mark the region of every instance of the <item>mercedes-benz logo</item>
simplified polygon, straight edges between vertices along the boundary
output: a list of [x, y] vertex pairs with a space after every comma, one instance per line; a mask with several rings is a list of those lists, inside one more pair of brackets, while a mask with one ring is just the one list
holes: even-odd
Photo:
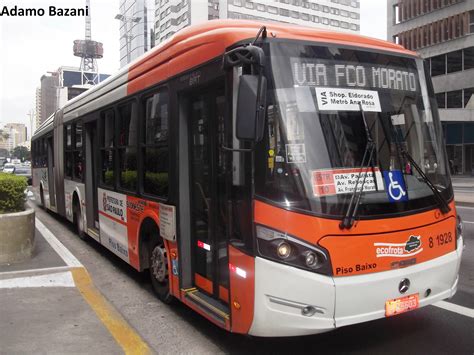
[[398, 288], [400, 293], [404, 293], [408, 290], [410, 286], [410, 282], [409, 279], [404, 279], [399, 283], [399, 287]]

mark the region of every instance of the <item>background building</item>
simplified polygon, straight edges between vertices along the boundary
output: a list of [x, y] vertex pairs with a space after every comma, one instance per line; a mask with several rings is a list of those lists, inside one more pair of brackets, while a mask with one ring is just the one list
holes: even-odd
[[388, 39], [409, 49], [417, 51], [422, 57], [426, 59], [430, 69], [442, 122], [447, 146], [448, 158], [453, 160], [459, 174], [474, 174], [474, 0], [389, 0], [388, 7]]
[[5, 149], [10, 152], [14, 148], [19, 145], [27, 141], [27, 128], [24, 124], [20, 123], [6, 123], [2, 129], [4, 133], [8, 134], [8, 139], [0, 140], [0, 149]]
[[39, 94], [40, 102], [35, 106], [39, 107], [39, 120], [37, 127], [43, 123], [49, 116], [55, 112], [58, 106], [57, 92], [59, 85], [59, 81], [58, 74], [55, 72], [43, 75], [40, 80], [40, 90]]
[[[184, 27], [214, 19], [253, 19], [289, 23], [321, 28], [351, 32], [360, 32], [360, 5], [359, 0], [286, 0], [275, 1], [261, 0], [252, 1], [242, 0], [211, 0], [203, 1], [181, 0], [155, 0], [155, 37], [156, 43], [163, 41]], [[208, 6], [205, 6], [206, 1]]]
[[77, 96], [92, 86], [88, 86], [81, 85], [83, 74], [94, 82], [100, 83], [111, 75], [106, 74], [102, 74], [82, 72], [79, 68], [62, 66], [56, 72], [51, 72], [41, 77], [41, 87], [36, 90], [36, 116], [37, 114], [36, 129], [40, 125], [52, 114], [59, 108], [63, 106], [67, 101]]
[[115, 18], [120, 21], [120, 66], [123, 67], [146, 52], [153, 47], [154, 43], [153, 25], [154, 13], [154, 0], [120, 0], [119, 14]]
[[41, 89], [39, 86], [37, 89], [36, 87], [36, 92], [35, 101], [36, 99], [35, 106], [35, 115], [34, 130], [39, 127], [41, 120]]

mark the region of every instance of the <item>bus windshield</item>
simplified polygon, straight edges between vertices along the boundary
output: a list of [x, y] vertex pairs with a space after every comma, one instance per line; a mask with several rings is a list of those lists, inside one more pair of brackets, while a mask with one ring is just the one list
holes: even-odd
[[[355, 49], [317, 46], [288, 42], [270, 43], [267, 48], [269, 89], [267, 104], [267, 122], [263, 141], [257, 144], [255, 178], [257, 196], [287, 208], [336, 217], [343, 215], [357, 184], [362, 193], [359, 215], [364, 216], [398, 213], [435, 207], [437, 203], [433, 192], [407, 158], [404, 152], [409, 154], [445, 199], [450, 199], [452, 194], [439, 117], [430, 80], [425, 73], [423, 62], [416, 58]], [[372, 158], [363, 162], [369, 137], [374, 141]]]

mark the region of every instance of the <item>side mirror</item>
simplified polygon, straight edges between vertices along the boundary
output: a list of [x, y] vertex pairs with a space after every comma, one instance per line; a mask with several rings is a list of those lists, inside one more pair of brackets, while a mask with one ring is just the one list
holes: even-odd
[[262, 75], [242, 75], [240, 78], [237, 102], [236, 133], [236, 137], [241, 140], [245, 140], [249, 141], [258, 142], [263, 138], [265, 120], [266, 100], [266, 93], [267, 87], [266, 78]]

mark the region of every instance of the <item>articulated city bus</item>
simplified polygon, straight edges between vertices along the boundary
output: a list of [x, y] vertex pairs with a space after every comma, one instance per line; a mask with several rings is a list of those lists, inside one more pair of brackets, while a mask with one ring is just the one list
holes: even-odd
[[455, 295], [462, 250], [461, 222], [457, 219], [438, 110], [427, 68], [417, 55], [396, 44], [355, 35], [280, 24], [230, 20], [209, 22], [182, 30], [114, 76], [66, 104], [38, 129], [32, 141], [34, 165], [34, 193], [43, 206], [75, 223], [80, 238], [91, 237], [139, 271], [149, 270], [154, 291], [162, 301], [180, 300], [213, 323], [232, 332], [261, 336], [285, 336], [321, 333], [340, 327], [403, 313]]

